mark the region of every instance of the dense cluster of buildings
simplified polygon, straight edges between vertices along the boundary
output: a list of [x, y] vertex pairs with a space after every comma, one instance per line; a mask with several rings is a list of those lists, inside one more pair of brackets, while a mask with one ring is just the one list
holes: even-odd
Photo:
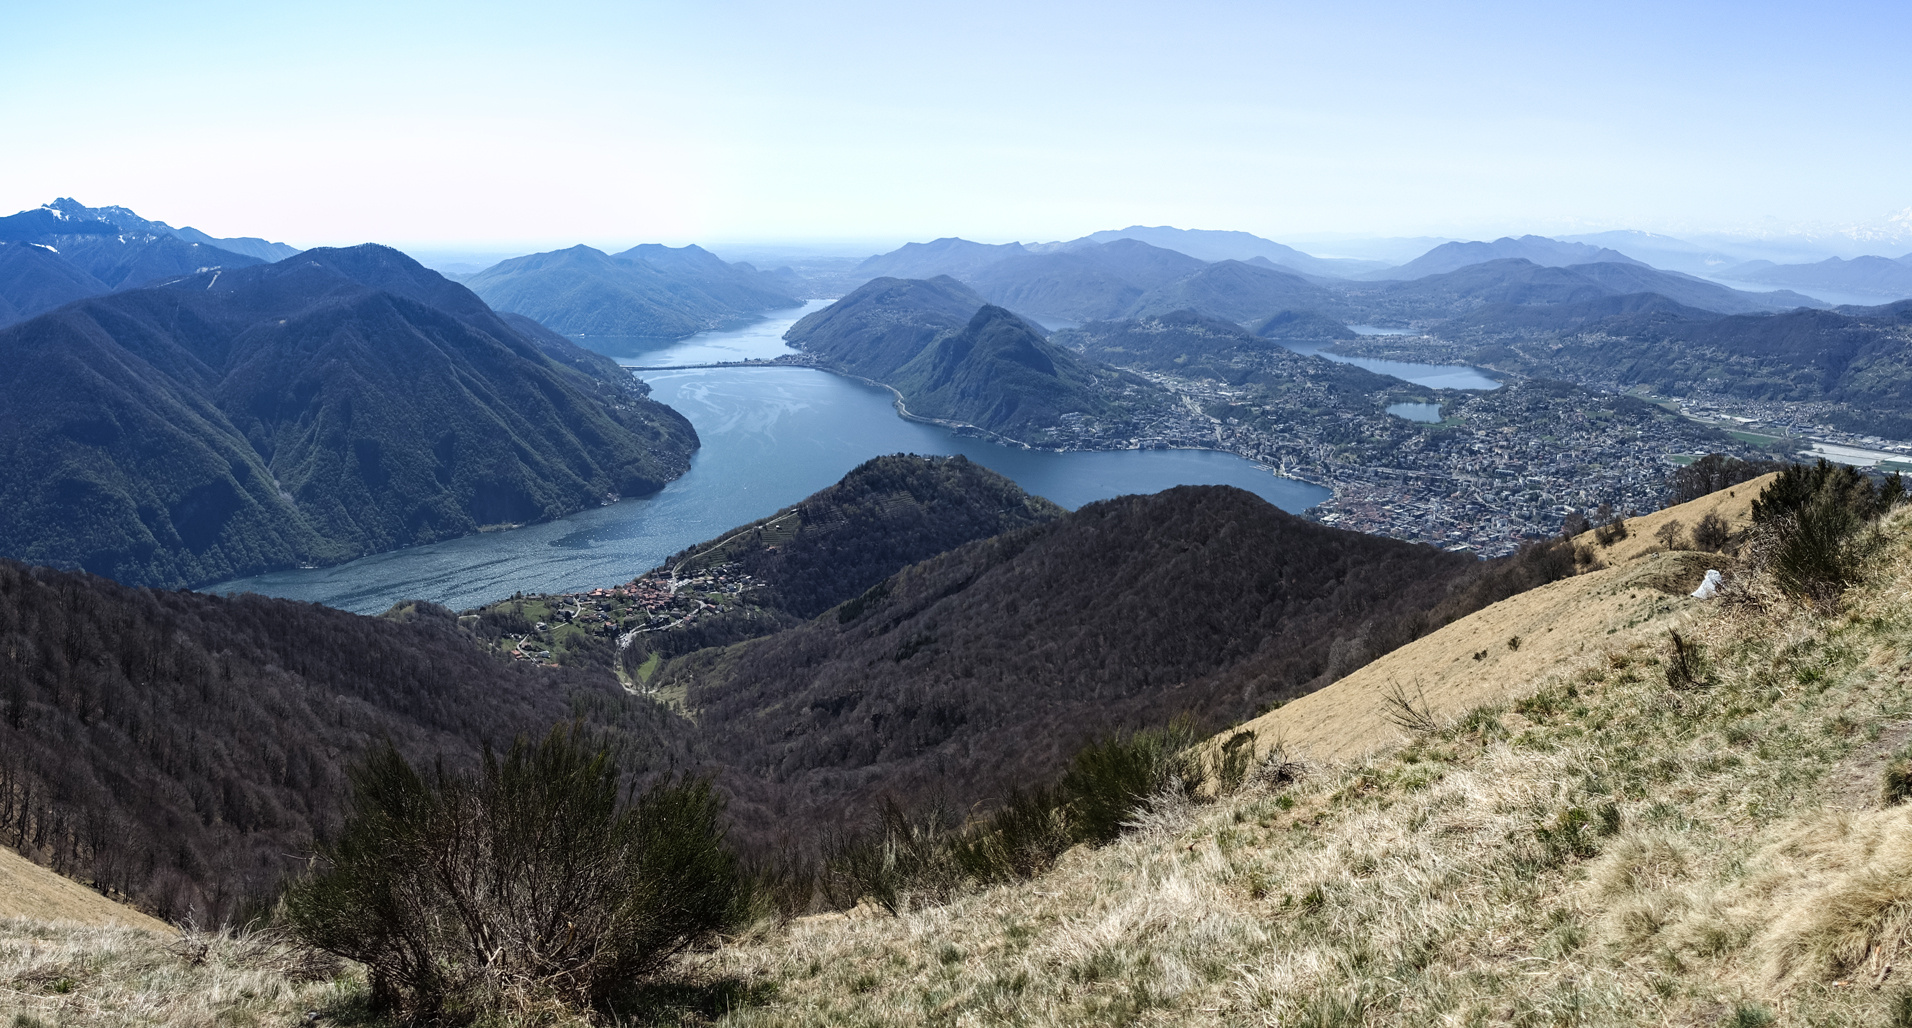
[[[1623, 512], [1647, 512], [1662, 506], [1667, 477], [1676, 464], [1709, 451], [1756, 457], [1758, 448], [1643, 400], [1548, 383], [1516, 382], [1490, 392], [1420, 390], [1426, 396], [1355, 392], [1301, 374], [1245, 387], [1164, 375], [1149, 376], [1183, 400], [1136, 438], [1104, 440], [1105, 446], [1197, 446], [1228, 450], [1262, 463], [1277, 473], [1328, 487], [1334, 496], [1311, 511], [1312, 517], [1340, 527], [1494, 555], [1510, 552], [1527, 540], [1556, 534], [1569, 513], [1591, 514], [1604, 504]], [[1439, 402], [1439, 421], [1423, 423], [1386, 412], [1390, 402], [1404, 398]]]

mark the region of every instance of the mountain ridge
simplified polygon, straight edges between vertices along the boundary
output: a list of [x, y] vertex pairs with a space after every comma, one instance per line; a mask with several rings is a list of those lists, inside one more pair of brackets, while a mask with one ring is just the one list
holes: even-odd
[[0, 533], [0, 554], [79, 567], [137, 583], [206, 584], [278, 567], [337, 562], [380, 549], [463, 534], [488, 524], [537, 520], [603, 501], [608, 494], [650, 492], [683, 472], [696, 442], [692, 428], [605, 358], [553, 361], [542, 344], [514, 331], [473, 295], [386, 247], [308, 251], [283, 263], [209, 272], [163, 286], [96, 296], [0, 331], [0, 349], [15, 372], [0, 388], [7, 469], [0, 492], [15, 515]]

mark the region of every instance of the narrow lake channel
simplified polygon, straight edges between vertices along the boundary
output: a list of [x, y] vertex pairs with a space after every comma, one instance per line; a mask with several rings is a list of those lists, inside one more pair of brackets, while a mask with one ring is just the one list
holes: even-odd
[[[1004, 447], [898, 418], [889, 392], [816, 370], [792, 367], [646, 369], [654, 398], [682, 412], [696, 428], [703, 443], [688, 473], [659, 492], [540, 524], [379, 554], [331, 568], [283, 571], [222, 583], [207, 591], [256, 593], [313, 601], [361, 613], [378, 613], [401, 599], [426, 599], [461, 610], [522, 592], [567, 592], [626, 581], [684, 547], [770, 513], [834, 482], [862, 461], [888, 453], [962, 454], [1018, 482], [1025, 489], [1070, 508], [1118, 495], [1155, 492], [1180, 484], [1229, 484], [1256, 493], [1285, 510], [1297, 513], [1329, 497], [1327, 489], [1279, 476], [1238, 456], [1211, 450], [1161, 450], [1056, 453]], [[620, 360], [627, 365], [651, 367], [771, 357], [788, 352], [779, 337], [809, 306], [732, 332], [710, 333]]]

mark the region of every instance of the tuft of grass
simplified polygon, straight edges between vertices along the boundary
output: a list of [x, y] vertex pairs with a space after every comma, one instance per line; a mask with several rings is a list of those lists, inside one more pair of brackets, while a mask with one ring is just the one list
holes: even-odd
[[1894, 754], [1885, 767], [1882, 776], [1882, 799], [1888, 806], [1902, 803], [1912, 798], [1912, 747], [1907, 747]]

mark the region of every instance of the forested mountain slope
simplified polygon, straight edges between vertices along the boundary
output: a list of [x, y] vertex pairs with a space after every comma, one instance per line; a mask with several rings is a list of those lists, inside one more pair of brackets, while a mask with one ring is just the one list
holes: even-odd
[[653, 491], [686, 470], [696, 435], [678, 414], [643, 397], [643, 389], [608, 360], [578, 354], [557, 362], [546, 351], [576, 349], [515, 331], [472, 294], [388, 248], [317, 249], [280, 264], [210, 272], [162, 286], [85, 300], [0, 332], [0, 355], [11, 371], [0, 384], [0, 497], [11, 515], [0, 525], [0, 555], [93, 571], [128, 582], [170, 585], [207, 583], [276, 567], [340, 562], [369, 552], [459, 535], [486, 525], [546, 519], [621, 495]]
[[905, 569], [856, 599], [802, 626], [737, 646], [689, 654], [660, 668], [650, 685], [678, 697], [696, 721], [713, 761], [774, 784], [790, 817], [826, 818], [882, 792], [919, 796], [939, 793], [958, 807], [998, 797], [1011, 785], [1044, 780], [1088, 737], [1120, 728], [1162, 723], [1182, 712], [1219, 725], [1318, 687], [1452, 617], [1562, 571], [1505, 562], [1490, 564], [1427, 547], [1331, 529], [1286, 514], [1250, 494], [1225, 487], [1181, 487], [1164, 493], [1099, 502], [1053, 521], [971, 544]]
[[[625, 586], [574, 596], [519, 596], [480, 608], [475, 633], [502, 652], [547, 651], [563, 666], [617, 668], [641, 684], [658, 661], [710, 646], [731, 644], [794, 626], [860, 594], [906, 566], [968, 543], [1059, 517], [1065, 511], [1045, 499], [1024, 493], [1014, 482], [961, 456], [937, 457], [897, 454], [868, 460], [834, 484], [778, 512], [682, 550]], [[724, 595], [711, 603], [713, 585]]]
[[910, 415], [976, 427], [1020, 442], [1054, 446], [1087, 427], [1092, 435], [1114, 435], [1105, 428], [1161, 406], [1166, 400], [1160, 390], [1137, 377], [1082, 358], [1049, 342], [1041, 331], [1008, 310], [983, 302], [975, 293], [949, 277], [923, 281], [882, 278], [871, 281], [825, 309], [796, 322], [784, 338], [822, 366], [887, 384], [901, 395]]
[[1567, 309], [1546, 317], [1516, 317], [1499, 310], [1436, 327], [1437, 336], [1454, 344], [1453, 355], [1517, 373], [1549, 376], [1611, 388], [1644, 387], [1665, 396], [1716, 395], [1747, 399], [1816, 402], [1831, 405], [1822, 418], [1841, 428], [1901, 438], [1912, 437], [1912, 300], [1876, 308], [1800, 309], [1776, 314], [1719, 316], [1666, 304], [1642, 304], [1632, 311], [1610, 313], [1596, 308]]
[[920, 353], [939, 335], [962, 328], [988, 301], [951, 277], [941, 275], [926, 279], [879, 277], [867, 282], [829, 306], [797, 321], [782, 337], [788, 344], [854, 375], [882, 382]]
[[448, 611], [422, 606], [399, 617], [369, 618], [310, 604], [248, 595], [234, 598], [129, 588], [100, 578], [0, 562], [0, 842], [60, 872], [125, 896], [163, 917], [217, 924], [271, 898], [283, 876], [299, 871], [315, 839], [337, 827], [346, 767], [372, 743], [388, 738], [420, 765], [441, 756], [456, 765], [476, 759], [479, 749], [577, 717], [618, 743], [626, 767], [638, 772], [670, 764], [684, 730], [656, 705], [627, 695], [610, 677], [532, 668], [496, 660], [473, 646]]
[[919, 416], [970, 423], [1015, 439], [1036, 439], [1060, 423], [1065, 414], [1100, 419], [1117, 415], [1117, 405], [1108, 393], [1127, 384], [1136, 392], [1148, 392], [1140, 383], [1126, 383], [1119, 373], [1087, 363], [1048, 342], [1040, 332], [1004, 308], [986, 304], [959, 330], [939, 336], [891, 376], [891, 382], [906, 399], [910, 412]]
[[0, 325], [11, 324], [76, 300], [109, 292], [111, 288], [82, 269], [63, 259], [53, 250], [34, 243], [0, 242]]
[[663, 563], [673, 574], [684, 575], [708, 566], [730, 565], [752, 580], [744, 600], [806, 620], [857, 596], [904, 567], [968, 543], [1058, 518], [1066, 511], [1046, 499], [1026, 493], [1012, 481], [960, 455], [941, 458], [898, 454], [867, 460], [836, 483], [775, 514], [679, 552]]

